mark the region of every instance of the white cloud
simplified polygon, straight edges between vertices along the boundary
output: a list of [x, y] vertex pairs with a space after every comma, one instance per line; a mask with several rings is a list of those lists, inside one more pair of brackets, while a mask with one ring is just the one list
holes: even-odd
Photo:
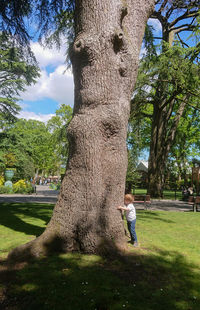
[[161, 22], [160, 24], [159, 20], [150, 18], [148, 21], [148, 24], [152, 26], [153, 26], [154, 29], [156, 33], [159, 33], [162, 29]]
[[74, 91], [73, 78], [72, 74], [70, 70], [65, 71], [67, 67], [64, 65], [59, 65], [54, 72], [48, 73], [44, 70], [41, 71], [41, 75], [36, 84], [26, 88], [28, 89], [23, 93], [21, 95], [22, 100], [29, 101], [33, 101], [40, 100], [44, 98], [49, 98], [54, 100], [58, 102], [58, 104], [65, 104], [73, 106]]
[[44, 122], [46, 123], [49, 119], [53, 117], [56, 114], [37, 114], [33, 112], [23, 111], [22, 111], [18, 114], [18, 118], [23, 118], [27, 120], [32, 119]]
[[26, 103], [22, 102], [18, 102], [19, 106], [20, 104], [21, 109], [25, 109], [29, 107], [30, 106]]
[[67, 45], [63, 44], [60, 50], [59, 50], [54, 47], [50, 49], [49, 48], [45, 48], [42, 46], [37, 42], [32, 42], [31, 45], [32, 50], [34, 53], [37, 60], [39, 64], [40, 68], [44, 68], [49, 65], [55, 66], [61, 64], [62, 64], [65, 62], [66, 56]]
[[51, 98], [57, 101], [61, 104], [67, 104], [73, 106], [74, 96], [74, 89], [73, 76], [70, 70], [65, 71], [66, 69], [67, 68], [63, 65], [60, 66], [58, 66], [56, 70], [52, 73], [50, 73], [47, 88], [48, 86], [48, 93], [50, 89], [50, 94]]
[[[66, 57], [65, 55], [67, 48], [66, 44], [62, 45], [60, 50], [58, 50], [54, 47], [51, 49], [42, 47], [38, 42], [32, 42], [31, 45], [33, 51], [39, 64], [41, 71], [40, 73], [41, 75], [35, 84], [28, 87], [25, 92], [21, 93], [21, 99], [27, 102], [25, 103], [32, 102], [45, 99], [50, 99], [58, 102], [58, 105], [65, 104], [73, 106], [74, 96], [74, 89], [73, 76], [70, 69], [66, 70], [66, 66], [65, 61]], [[21, 105], [24, 111], [27, 106], [22, 102]], [[51, 70], [48, 69], [51, 67]]]

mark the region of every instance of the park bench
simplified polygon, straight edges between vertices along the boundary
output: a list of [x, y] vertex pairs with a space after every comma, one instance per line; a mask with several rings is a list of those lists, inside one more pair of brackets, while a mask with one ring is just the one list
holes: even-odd
[[134, 203], [136, 204], [140, 204], [140, 203], [144, 204], [145, 209], [147, 210], [148, 206], [149, 208], [151, 203], [150, 195], [134, 195]]
[[200, 196], [195, 197], [193, 196], [189, 196], [188, 200], [188, 204], [192, 206], [193, 208], [193, 212], [197, 212], [198, 211], [198, 207], [200, 207]]

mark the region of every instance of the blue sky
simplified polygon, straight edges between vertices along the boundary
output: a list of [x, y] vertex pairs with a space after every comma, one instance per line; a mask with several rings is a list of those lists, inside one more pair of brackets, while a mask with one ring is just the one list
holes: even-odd
[[73, 82], [73, 78], [72, 73], [70, 69], [66, 70], [65, 58], [66, 47], [63, 43], [62, 49], [58, 50], [55, 48], [50, 49], [44, 48], [37, 42], [32, 42], [31, 45], [33, 51], [39, 64], [41, 72], [40, 73], [41, 75], [36, 84], [31, 86], [27, 88], [25, 92], [21, 94], [20, 104], [22, 108], [19, 117], [27, 119], [35, 119], [46, 122], [49, 119], [55, 114], [56, 109], [58, 109], [61, 104], [65, 104], [73, 106], [74, 89]]
[[[22, 110], [19, 115], [20, 118], [30, 119], [34, 119], [46, 122], [55, 114], [56, 109], [58, 109], [61, 104], [65, 104], [73, 106], [74, 96], [74, 90], [73, 77], [72, 73], [70, 69], [66, 70], [66, 62], [65, 64], [66, 56], [67, 45], [64, 42], [60, 50], [53, 48], [52, 49], [44, 48], [37, 42], [32, 42], [31, 45], [33, 51], [39, 64], [41, 71], [41, 75], [36, 84], [26, 88], [28, 89], [23, 93], [21, 94], [21, 98], [20, 103]], [[150, 23], [153, 25], [157, 32], [159, 32], [161, 28], [159, 21], [155, 20], [150, 20], [149, 24]], [[144, 52], [143, 48], [141, 52]]]

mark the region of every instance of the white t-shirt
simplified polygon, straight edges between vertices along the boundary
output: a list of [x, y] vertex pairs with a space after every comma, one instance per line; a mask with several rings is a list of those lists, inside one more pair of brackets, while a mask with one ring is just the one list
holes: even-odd
[[131, 203], [126, 206], [125, 207], [129, 209], [125, 211], [127, 221], [132, 221], [136, 219], [136, 211], [134, 205]]

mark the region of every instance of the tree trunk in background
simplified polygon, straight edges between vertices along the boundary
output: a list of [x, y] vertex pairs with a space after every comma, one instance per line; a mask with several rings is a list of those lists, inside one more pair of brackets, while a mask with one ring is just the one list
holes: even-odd
[[[195, 87], [191, 92], [190, 87], [193, 83], [188, 77], [193, 76], [193, 72], [189, 70], [188, 61], [190, 61], [190, 67], [191, 69], [195, 58], [186, 56], [188, 52], [183, 57], [183, 49], [177, 59], [176, 57], [176, 53], [171, 55], [168, 62], [168, 69], [170, 68], [172, 59], [177, 61], [176, 66], [172, 65], [176, 71], [181, 68], [178, 75], [172, 73], [172, 71], [163, 70], [167, 54], [165, 54], [165, 59], [163, 62], [163, 69], [161, 66], [159, 72], [156, 77], [157, 83], [153, 87], [155, 94], [149, 101], [153, 106], [153, 115], [148, 171], [148, 186], [147, 193], [156, 198], [162, 197], [166, 166], [169, 153], [175, 139], [175, 136], [178, 124], [184, 111], [189, 94], [195, 93]], [[179, 40], [182, 47], [189, 47], [181, 36], [184, 31], [192, 31], [194, 28], [195, 18], [198, 14], [199, 7], [196, 1], [158, 1], [156, 9], [151, 17], [157, 19], [161, 23], [162, 35], [161, 33], [162, 43], [162, 50], [159, 52], [160, 56], [167, 51], [173, 46], [174, 40]], [[195, 17], [190, 21], [191, 15]], [[183, 62], [185, 58], [188, 62]], [[167, 77], [171, 75], [171, 80]], [[185, 66], [186, 71], [182, 70]], [[174, 46], [178, 46], [177, 42]], [[183, 101], [179, 101], [181, 97]]]
[[75, 40], [71, 53], [75, 86], [75, 101], [73, 118], [68, 129], [68, 135], [70, 143], [70, 151], [66, 174], [63, 180], [61, 190], [51, 220], [43, 234], [32, 242], [15, 249], [9, 256], [30, 255], [37, 256], [56, 249], [66, 251], [80, 251], [86, 253], [102, 253], [113, 247], [126, 248], [124, 229], [120, 213], [115, 207], [123, 203], [127, 162], [126, 137], [129, 114], [129, 103], [137, 75], [138, 60], [145, 26], [148, 17], [153, 9], [154, 0], [142, 0], [136, 1], [128, 0], [76, 0], [75, 27]]
[[147, 192], [151, 197], [158, 198], [163, 197], [163, 191], [165, 172], [167, 161], [168, 156], [171, 148], [174, 142], [176, 131], [181, 117], [184, 111], [186, 105], [186, 98], [183, 98], [185, 101], [181, 102], [170, 127], [168, 123], [171, 116], [173, 108], [173, 102], [169, 103], [169, 107], [161, 108], [163, 104], [160, 101], [158, 104], [154, 104], [153, 118], [152, 127], [151, 138], [149, 159], [148, 168], [148, 187]]

